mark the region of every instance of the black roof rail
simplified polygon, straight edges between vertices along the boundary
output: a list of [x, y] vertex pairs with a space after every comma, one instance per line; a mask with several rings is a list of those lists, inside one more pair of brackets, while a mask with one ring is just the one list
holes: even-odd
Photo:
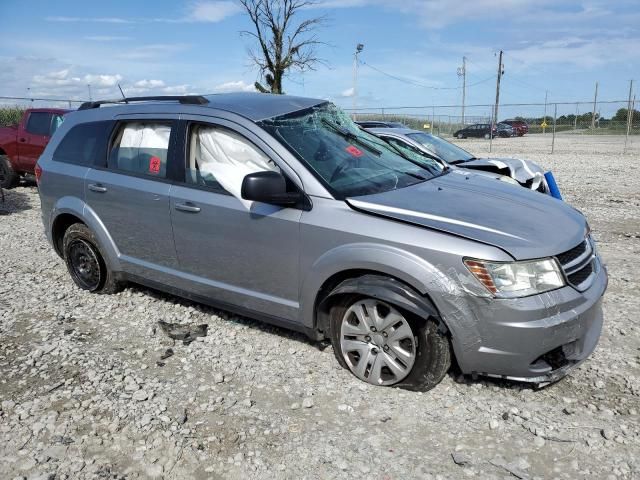
[[176, 101], [182, 104], [199, 105], [203, 105], [210, 102], [204, 96], [198, 95], [183, 95], [181, 96], [154, 96], [132, 97], [123, 98], [111, 100], [105, 100], [85, 102], [81, 104], [78, 110], [84, 110], [98, 108], [102, 105], [107, 104], [127, 104], [131, 102], [158, 101]]

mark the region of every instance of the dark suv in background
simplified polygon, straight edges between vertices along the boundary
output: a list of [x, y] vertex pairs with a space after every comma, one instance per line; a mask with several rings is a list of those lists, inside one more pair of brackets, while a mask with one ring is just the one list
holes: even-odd
[[457, 131], [453, 133], [453, 136], [460, 139], [467, 138], [482, 138], [489, 139], [491, 136], [496, 137], [498, 133], [496, 126], [493, 127], [489, 124], [475, 124], [466, 127]]

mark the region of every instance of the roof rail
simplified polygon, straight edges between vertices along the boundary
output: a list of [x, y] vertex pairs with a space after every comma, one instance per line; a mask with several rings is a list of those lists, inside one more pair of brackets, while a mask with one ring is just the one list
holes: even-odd
[[176, 101], [182, 104], [199, 105], [203, 105], [210, 102], [204, 96], [196, 95], [184, 95], [182, 96], [154, 96], [134, 97], [130, 97], [112, 100], [91, 101], [82, 103], [78, 109], [79, 110], [84, 110], [98, 108], [102, 105], [107, 104], [127, 104], [131, 102], [160, 101]]

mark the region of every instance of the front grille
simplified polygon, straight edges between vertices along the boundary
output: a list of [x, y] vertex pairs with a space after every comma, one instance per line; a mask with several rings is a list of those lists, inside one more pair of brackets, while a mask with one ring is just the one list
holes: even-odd
[[559, 262], [563, 265], [568, 264], [582, 255], [583, 255], [587, 248], [587, 242], [586, 240], [581, 243], [575, 247], [561, 254], [557, 255]]
[[564, 272], [567, 277], [569, 283], [579, 291], [585, 291], [590, 285], [594, 278], [595, 266], [595, 257], [591, 243], [591, 239], [587, 238], [577, 246], [556, 256], [561, 265]]
[[583, 283], [591, 274], [593, 271], [592, 261], [585, 266], [585, 267], [570, 275], [568, 277], [569, 282], [574, 285], [579, 285]]

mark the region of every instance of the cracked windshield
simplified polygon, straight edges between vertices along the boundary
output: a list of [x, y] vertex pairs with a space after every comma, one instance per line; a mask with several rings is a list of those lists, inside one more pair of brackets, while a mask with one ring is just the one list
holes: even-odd
[[446, 172], [445, 168], [434, 160], [428, 163], [423, 159], [419, 164], [389, 144], [362, 130], [341, 110], [332, 104], [326, 103], [305, 110], [263, 121], [261, 125], [284, 144], [291, 151], [305, 162], [337, 198], [344, 198], [378, 193], [401, 188], [423, 182]]

